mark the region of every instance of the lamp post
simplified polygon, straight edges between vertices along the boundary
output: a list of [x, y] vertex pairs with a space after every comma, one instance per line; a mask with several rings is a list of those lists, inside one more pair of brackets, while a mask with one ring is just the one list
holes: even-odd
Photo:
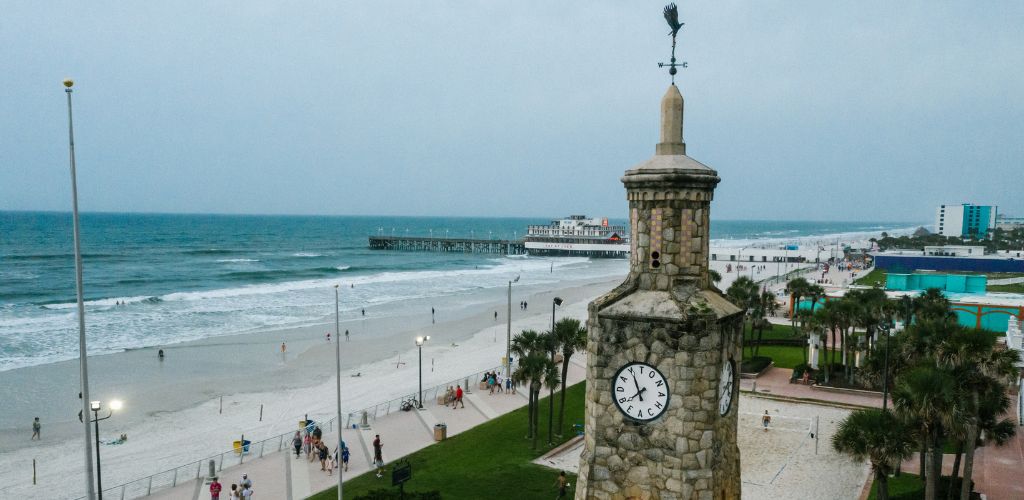
[[[549, 445], [552, 441], [553, 415], [553, 386], [549, 386], [549, 416], [548, 437]], [[555, 334], [555, 307], [561, 305], [563, 301], [561, 298], [557, 296], [553, 298], [552, 307], [552, 325], [550, 334], [553, 338]], [[554, 359], [555, 353], [552, 349], [551, 356], [551, 360], [554, 365]], [[563, 359], [563, 363], [568, 361]]]
[[419, 396], [417, 400], [418, 402], [418, 409], [423, 409], [422, 396], [422, 347], [424, 343], [430, 339], [430, 336], [418, 336], [415, 342], [418, 348], [419, 352]]
[[507, 333], [506, 366], [506, 379], [510, 378], [511, 362], [510, 354], [511, 336], [511, 298], [512, 284], [518, 282], [521, 277], [517, 275], [516, 279], [508, 281], [508, 301], [507, 305], [508, 309], [507, 320]]
[[122, 402], [118, 400], [112, 400], [110, 403], [110, 408], [106, 417], [100, 418], [98, 415], [102, 408], [102, 403], [99, 401], [93, 401], [89, 402], [89, 410], [93, 412], [93, 418], [86, 420], [80, 412], [79, 417], [87, 427], [92, 422], [95, 427], [96, 483], [96, 491], [98, 500], [102, 500], [101, 465], [99, 434], [99, 421], [108, 419], [112, 416], [113, 412], [122, 409]]
[[883, 406], [882, 408], [883, 412], [887, 411], [888, 393], [888, 388], [889, 372], [888, 368], [889, 360], [889, 352], [890, 332], [892, 325], [887, 321], [880, 325], [880, 330], [885, 337], [885, 350], [883, 370]]
[[[342, 417], [341, 405], [340, 360], [340, 325], [339, 302], [339, 285], [335, 284], [335, 302], [336, 330], [335, 335], [336, 357], [336, 413], [338, 433], [338, 444], [337, 451], [339, 455], [343, 453], [342, 444], [342, 428], [344, 424]], [[338, 468], [338, 500], [342, 500], [343, 491], [342, 468]]]
[[[90, 406], [86, 347], [82, 260], [80, 245], [80, 233], [78, 209], [76, 169], [74, 146], [72, 111], [72, 91], [73, 82], [70, 78], [63, 81], [67, 98], [69, 126], [69, 155], [72, 193], [73, 225], [73, 234], [76, 277], [76, 289], [79, 330], [80, 380], [80, 396], [83, 406], [82, 413], [87, 414], [91, 410]], [[88, 500], [94, 500], [96, 491], [93, 479], [93, 467], [90, 449], [92, 445], [91, 426], [83, 420], [84, 428], [85, 448], [86, 496]]]

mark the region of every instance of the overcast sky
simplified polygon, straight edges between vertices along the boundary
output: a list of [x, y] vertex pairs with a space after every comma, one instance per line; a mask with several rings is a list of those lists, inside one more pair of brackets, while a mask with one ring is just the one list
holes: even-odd
[[[81, 209], [88, 211], [527, 216], [552, 217], [574, 213], [626, 217], [622, 172], [652, 155], [658, 138], [658, 106], [669, 79], [655, 64], [669, 57], [670, 39], [661, 12], [664, 1], [488, 2], [245, 2], [175, 0], [138, 2], [5, 2], [0, 17], [0, 209], [66, 210], [70, 209], [64, 76], [75, 78], [74, 107]], [[1024, 216], [1024, 2], [829, 2], [807, 1], [681, 1], [680, 58], [690, 63], [677, 80], [686, 100], [685, 135], [689, 155], [718, 170], [720, 178], [712, 214], [717, 219], [774, 219], [931, 221], [937, 204], [964, 201], [1000, 205], [1002, 211]]]

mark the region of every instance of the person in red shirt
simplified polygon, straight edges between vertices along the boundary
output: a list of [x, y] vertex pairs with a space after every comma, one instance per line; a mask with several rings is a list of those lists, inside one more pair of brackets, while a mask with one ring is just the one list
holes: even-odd
[[211, 500], [219, 500], [220, 496], [219, 496], [222, 489], [222, 485], [218, 481], [218, 477], [213, 477], [210, 487]]
[[463, 390], [459, 384], [456, 390], [455, 396], [455, 400], [453, 404], [453, 409], [456, 409], [460, 403], [464, 409], [465, 407], [463, 400]]

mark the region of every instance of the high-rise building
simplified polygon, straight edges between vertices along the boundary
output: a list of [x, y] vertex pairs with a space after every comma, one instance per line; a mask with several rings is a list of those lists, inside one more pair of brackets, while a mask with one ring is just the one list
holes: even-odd
[[982, 238], [991, 236], [991, 231], [995, 228], [998, 206], [977, 205], [966, 203], [960, 204], [947, 204], [941, 205], [937, 208], [935, 225], [936, 233], [952, 237], [965, 237]]

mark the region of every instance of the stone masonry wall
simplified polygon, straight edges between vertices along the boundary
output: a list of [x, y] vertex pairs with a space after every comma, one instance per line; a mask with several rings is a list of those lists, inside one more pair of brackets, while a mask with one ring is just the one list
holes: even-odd
[[[596, 382], [587, 385], [585, 455], [578, 482], [577, 498], [582, 499], [731, 500], [740, 498], [739, 452], [736, 444], [738, 372], [734, 388], [732, 408], [726, 416], [719, 417], [717, 389], [723, 360], [740, 360], [740, 317], [733, 316], [717, 321], [667, 322], [602, 318], [593, 305], [588, 326], [588, 380]], [[668, 379], [671, 392], [669, 407], [664, 416], [652, 423], [637, 424], [625, 418], [613, 403], [611, 381], [618, 368], [630, 361], [644, 361], [657, 367]]]
[[673, 278], [687, 276], [697, 280], [700, 287], [707, 287], [707, 275], [709, 244], [709, 214], [710, 196], [699, 192], [686, 192], [679, 199], [666, 200], [655, 193], [641, 192], [631, 193], [630, 202], [631, 227], [635, 236], [634, 251], [632, 256], [631, 277], [639, 280], [639, 289], [668, 290], [673, 284]]

